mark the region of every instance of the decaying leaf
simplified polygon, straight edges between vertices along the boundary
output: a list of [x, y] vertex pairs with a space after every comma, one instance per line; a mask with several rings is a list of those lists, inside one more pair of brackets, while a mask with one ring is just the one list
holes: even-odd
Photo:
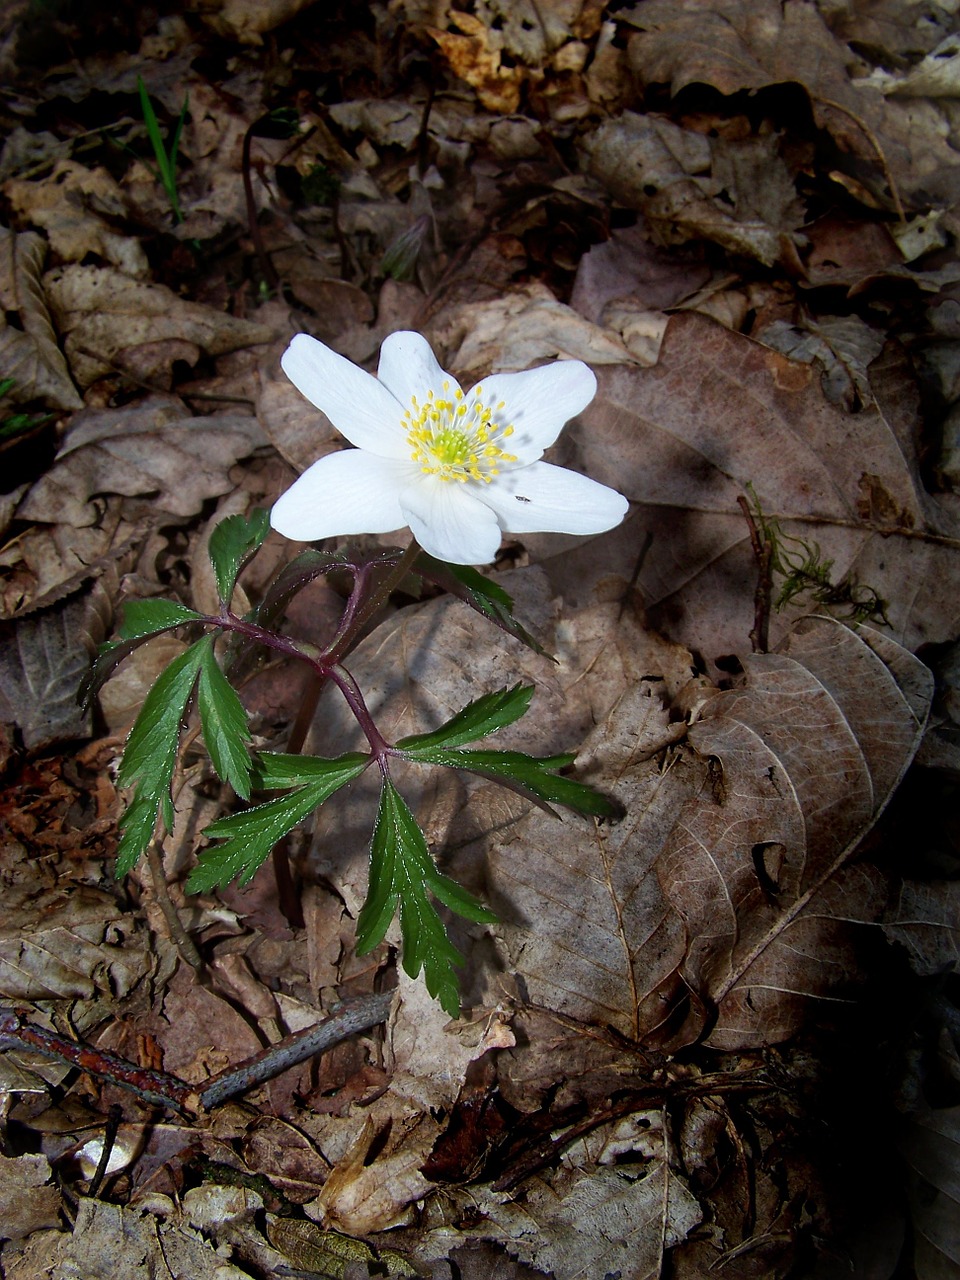
[[[471, 1235], [499, 1241], [516, 1257], [552, 1274], [558, 1280], [590, 1280], [613, 1273], [625, 1280], [655, 1280], [662, 1275], [666, 1251], [680, 1243], [701, 1220], [702, 1210], [667, 1156], [668, 1140], [659, 1114], [636, 1117], [593, 1136], [597, 1142], [577, 1145], [565, 1166], [545, 1178], [528, 1180], [520, 1200], [482, 1188], [450, 1192], [447, 1212], [469, 1211], [472, 1220]], [[425, 1257], [437, 1256], [434, 1250], [450, 1246], [456, 1234], [440, 1227], [427, 1235]], [[593, 1156], [594, 1162], [584, 1167], [586, 1157]]]
[[127, 369], [143, 380], [169, 375], [174, 360], [195, 364], [201, 353], [213, 356], [270, 340], [273, 335], [265, 326], [238, 319], [204, 305], [186, 301], [163, 286], [134, 279], [115, 268], [70, 265], [48, 272], [42, 280], [60, 331], [65, 337], [66, 352], [77, 381], [84, 387], [112, 371]]
[[603, 124], [585, 144], [590, 171], [611, 193], [619, 204], [641, 210], [662, 244], [678, 244], [692, 238], [707, 238], [738, 254], [748, 254], [768, 266], [778, 262], [793, 271], [799, 268], [795, 230], [804, 220], [789, 170], [777, 153], [777, 139], [772, 135], [735, 142], [713, 140], [661, 118], [628, 112]]
[[16, 624], [0, 622], [0, 721], [20, 726], [25, 746], [32, 751], [57, 742], [89, 736], [92, 721], [90, 709], [80, 707], [77, 698], [77, 689], [89, 665], [91, 645], [87, 629], [88, 605], [84, 599], [74, 599]]
[[[846, 578], [873, 589], [885, 603], [892, 636], [908, 648], [952, 639], [960, 625], [960, 505], [954, 495], [930, 496], [919, 486], [916, 447], [919, 418], [915, 389], [895, 351], [869, 369], [876, 406], [849, 415], [825, 401], [815, 371], [700, 317], [683, 314], [670, 319], [658, 364], [652, 369], [598, 368], [598, 397], [569, 429], [564, 463], [571, 454], [592, 477], [619, 488], [636, 504], [636, 514], [603, 540], [607, 574], [615, 567], [629, 581], [646, 532], [653, 539], [637, 580], [652, 624], [709, 660], [741, 650], [753, 621], [757, 568], [737, 498], [753, 487], [765, 514], [779, 521], [784, 531], [818, 547], [836, 583]], [[583, 599], [595, 578], [596, 543], [591, 541], [543, 565], [569, 603]], [[539, 558], [551, 548], [545, 535], [528, 535], [522, 541]], [[797, 613], [788, 611], [772, 619], [771, 636], [774, 642]]]
[[957, 1232], [960, 1219], [960, 1106], [938, 1109], [926, 1108], [910, 1116], [903, 1126], [899, 1146], [910, 1168], [909, 1190], [911, 1213], [915, 1233], [914, 1264], [919, 1280], [936, 1280], [953, 1276], [960, 1270], [960, 1239]]
[[206, 499], [227, 492], [232, 486], [227, 473], [237, 460], [251, 453], [264, 441], [255, 418], [231, 413], [193, 419], [177, 399], [150, 396], [137, 407], [123, 410], [88, 410], [76, 415], [53, 467], [33, 486], [19, 507], [20, 518], [82, 527], [96, 523], [101, 516], [94, 499], [101, 494], [157, 495], [158, 505], [176, 515], [195, 515]]
[[491, 883], [510, 963], [522, 973], [533, 1001], [575, 1017], [607, 1023], [631, 1037], [656, 1034], [684, 1042], [711, 1026], [710, 1043], [727, 1049], [782, 1040], [794, 1030], [800, 1009], [810, 997], [830, 997], [845, 979], [849, 919], [878, 919], [886, 898], [867, 867], [837, 874], [879, 812], [916, 750], [931, 695], [931, 677], [922, 664], [878, 632], [853, 632], [825, 619], [800, 625], [778, 653], [748, 658], [746, 685], [710, 699], [689, 737], [696, 753], [653, 758], [670, 741], [666, 712], [650, 694], [627, 696], [580, 756], [585, 776], [620, 799], [628, 815], [619, 823], [591, 834], [571, 823], [559, 829], [537, 811], [508, 827], [502, 820], [489, 850]]
[[28, 1154], [17, 1157], [0, 1156], [0, 1239], [21, 1240], [36, 1231], [58, 1227], [61, 1208], [61, 1196], [59, 1188], [52, 1183], [53, 1172], [45, 1156]]

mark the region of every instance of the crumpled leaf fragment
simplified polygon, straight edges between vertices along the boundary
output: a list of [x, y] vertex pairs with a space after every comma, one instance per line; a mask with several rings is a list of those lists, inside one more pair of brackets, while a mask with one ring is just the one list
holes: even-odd
[[101, 166], [90, 169], [71, 160], [61, 160], [50, 174], [39, 180], [10, 179], [2, 190], [21, 219], [45, 230], [52, 250], [63, 261], [80, 262], [89, 254], [98, 255], [132, 277], [148, 274], [149, 264], [140, 242], [133, 236], [120, 234], [112, 228], [108, 219], [119, 220], [126, 216], [127, 208], [123, 192], [105, 168]]
[[[479, 1186], [467, 1190], [445, 1189], [446, 1213], [455, 1217], [458, 1209], [470, 1212], [470, 1237], [497, 1240], [514, 1256], [562, 1280], [590, 1280], [613, 1273], [625, 1280], [656, 1280], [662, 1275], [666, 1252], [683, 1241], [702, 1219], [702, 1210], [683, 1179], [666, 1158], [667, 1140], [659, 1114], [650, 1114], [637, 1126], [635, 1138], [625, 1137], [606, 1152], [597, 1152], [602, 1162], [586, 1164], [590, 1149], [579, 1143], [560, 1169], [525, 1181], [522, 1200]], [[426, 1234], [420, 1257], [434, 1258], [462, 1234], [441, 1226]], [[601, 1139], [613, 1129], [625, 1132], [627, 1125], [607, 1126], [592, 1138]]]
[[65, 346], [71, 369], [83, 388], [111, 372], [128, 367], [144, 380], [170, 374], [175, 359], [194, 364], [202, 353], [212, 356], [269, 341], [273, 335], [266, 326], [232, 317], [209, 306], [184, 300], [164, 286], [134, 279], [115, 268], [72, 264], [48, 272], [42, 280], [60, 331], [65, 337]]
[[490, 112], [509, 114], [515, 112], [519, 104], [522, 84], [531, 74], [529, 69], [522, 66], [504, 64], [502, 57], [503, 42], [499, 32], [494, 30], [473, 14], [451, 10], [448, 17], [456, 30], [426, 29], [439, 46], [453, 73], [474, 88], [483, 107]]
[[816, 361], [822, 371], [821, 384], [828, 400], [851, 412], [873, 401], [869, 383], [868, 367], [881, 352], [884, 342], [883, 336], [871, 328], [857, 316], [827, 317], [817, 322], [808, 319], [802, 325], [792, 325], [782, 320], [775, 321], [755, 335], [757, 339], [793, 359], [809, 363]]

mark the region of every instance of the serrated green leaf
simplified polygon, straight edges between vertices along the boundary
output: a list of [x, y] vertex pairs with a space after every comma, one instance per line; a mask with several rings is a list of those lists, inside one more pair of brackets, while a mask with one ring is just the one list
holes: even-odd
[[221, 603], [228, 605], [232, 596], [239, 573], [245, 562], [258, 550], [269, 531], [269, 510], [256, 508], [248, 516], [234, 515], [227, 517], [214, 528], [209, 539], [208, 552], [214, 571]]
[[123, 619], [117, 633], [123, 642], [149, 636], [182, 624], [201, 620], [202, 615], [177, 602], [164, 599], [130, 599], [123, 604]]
[[516, 790], [539, 802], [558, 804], [585, 814], [606, 817], [616, 816], [620, 811], [615, 803], [588, 785], [567, 777], [558, 775], [556, 771], [574, 762], [575, 754], [539, 758], [515, 751], [475, 750], [448, 750], [428, 747], [410, 756], [419, 762], [466, 770], [478, 774]]
[[205, 637], [198, 689], [198, 700], [203, 738], [212, 762], [219, 777], [230, 784], [241, 798], [248, 800], [251, 788], [250, 778], [252, 765], [248, 744], [249, 738], [247, 717], [239, 698], [219, 667], [214, 651], [212, 637]]
[[170, 788], [178, 750], [182, 718], [198, 676], [207, 642], [206, 638], [191, 646], [172, 662], [153, 685], [130, 732], [118, 774], [120, 786], [136, 785], [135, 797], [119, 821], [122, 836], [118, 850], [117, 875], [123, 875], [130, 871], [148, 845], [160, 815], [168, 829], [171, 823], [172, 807]]
[[421, 752], [437, 747], [454, 748], [486, 736], [520, 719], [527, 712], [535, 687], [516, 685], [481, 697], [470, 703], [446, 723], [430, 733], [410, 736], [397, 742], [396, 747], [413, 759], [418, 759]]
[[348, 753], [332, 759], [295, 754], [259, 752], [254, 763], [254, 779], [258, 788], [266, 790], [280, 790], [310, 784], [354, 763], [365, 766], [370, 760], [369, 753]]
[[241, 885], [249, 881], [278, 841], [341, 787], [359, 775], [369, 762], [370, 756], [352, 753], [322, 763], [326, 766], [322, 775], [303, 787], [218, 821], [206, 829], [204, 835], [224, 842], [213, 846], [200, 853], [198, 865], [188, 878], [187, 889], [191, 892], [199, 892], [227, 884], [237, 876]]
[[423, 971], [428, 991], [452, 1017], [459, 1013], [459, 989], [453, 967], [464, 964], [462, 955], [450, 941], [443, 923], [428, 897], [428, 891], [457, 913], [477, 922], [492, 922], [497, 918], [464, 889], [437, 870], [417, 821], [389, 779], [384, 779], [371, 846], [370, 884], [367, 899], [358, 919], [357, 954], [364, 954], [380, 943], [399, 905], [403, 968], [413, 978]]
[[465, 602], [501, 629], [518, 639], [541, 656], [551, 657], [541, 644], [533, 637], [513, 614], [513, 600], [501, 586], [471, 566], [456, 565], [437, 560], [422, 551], [417, 559], [414, 572]]

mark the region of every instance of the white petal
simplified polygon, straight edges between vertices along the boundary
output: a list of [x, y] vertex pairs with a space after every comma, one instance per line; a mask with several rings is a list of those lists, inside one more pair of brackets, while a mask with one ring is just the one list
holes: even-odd
[[401, 509], [418, 542], [428, 553], [439, 559], [453, 563], [472, 565], [492, 562], [501, 542], [500, 528], [493, 511], [466, 490], [469, 486], [433, 477], [424, 477], [404, 490], [400, 497]]
[[432, 390], [436, 396], [440, 396], [444, 382], [448, 382], [451, 394], [459, 389], [459, 383], [441, 368], [427, 340], [415, 331], [398, 331], [388, 336], [382, 344], [378, 372], [379, 380], [405, 409], [409, 408], [414, 394], [421, 404], [425, 401], [427, 392]]
[[407, 522], [398, 502], [399, 493], [409, 485], [412, 475], [418, 474], [415, 467], [360, 450], [351, 449], [325, 456], [309, 467], [278, 500], [271, 510], [271, 524], [281, 535], [296, 541], [314, 541], [329, 537], [367, 533], [382, 533], [402, 528]]
[[408, 458], [409, 452], [401, 422], [403, 410], [387, 388], [374, 377], [310, 336], [298, 333], [292, 340], [280, 361], [282, 369], [302, 394], [326, 415], [344, 437], [358, 447], [388, 458]]
[[495, 513], [504, 532], [559, 532], [584, 535], [603, 532], [619, 524], [628, 511], [628, 500], [613, 489], [573, 471], [539, 461], [527, 467], [503, 473], [483, 489], [481, 498]]
[[[579, 360], [562, 360], [539, 368], [518, 373], [503, 373], [491, 375], [480, 383], [484, 403], [494, 409], [497, 419], [512, 424], [514, 431], [506, 446], [522, 465], [535, 461], [556, 439], [566, 422], [583, 410], [595, 396], [597, 384], [594, 372]], [[499, 411], [495, 408], [501, 401], [505, 407]]]

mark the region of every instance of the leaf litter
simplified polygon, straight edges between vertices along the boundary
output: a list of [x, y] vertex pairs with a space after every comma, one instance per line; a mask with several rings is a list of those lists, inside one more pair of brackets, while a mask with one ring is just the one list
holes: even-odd
[[[4, 913], [0, 995], [46, 1026], [196, 1082], [322, 1017], [339, 998], [399, 984], [391, 1021], [194, 1122], [168, 1121], [103, 1080], [19, 1052], [3, 1054], [2, 1258], [9, 1276], [184, 1273], [579, 1277], [687, 1275], [956, 1274], [957, 906], [955, 666], [958, 527], [951, 424], [957, 398], [955, 39], [946, 6], [741, 5], [737, 0], [424, 4], [371, 7], [228, 3], [156, 17], [11, 6], [0, 21], [5, 225], [0, 229], [3, 631], [0, 664]], [[156, 640], [108, 684], [92, 718], [74, 712], [69, 689], [126, 599], [163, 595], [203, 610], [216, 595], [203, 550], [217, 519], [269, 504], [337, 435], [278, 379], [276, 356], [304, 328], [361, 363], [398, 327], [419, 328], [462, 378], [572, 356], [596, 368], [601, 391], [552, 456], [626, 492], [633, 512], [623, 528], [583, 544], [554, 535], [512, 537], [493, 573], [554, 662], [489, 629], [450, 595], [404, 598], [356, 652], [355, 671], [391, 735], [429, 732], [470, 698], [520, 680], [537, 685], [535, 712], [499, 745], [545, 753], [583, 742], [576, 771], [620, 802], [618, 820], [556, 819], [479, 778], [411, 772], [403, 787], [442, 868], [497, 907], [499, 925], [456, 924], [467, 966], [465, 1013], [454, 1023], [396, 965], [396, 937], [357, 958], [354, 925], [364, 896], [371, 802], [360, 779], [293, 840], [307, 927], [290, 926], [265, 871], [244, 891], [185, 895], [201, 832], [228, 804], [195, 744], [177, 765], [175, 825], [147, 867], [116, 883], [117, 760], [138, 700], [174, 649]], [[769, 620], [771, 652], [750, 652], [759, 610], [782, 588], [758, 567], [752, 532], [780, 566], [799, 556], [841, 613], [864, 587], [879, 604], [869, 622], [832, 617], [802, 592]], [[268, 665], [242, 691], [258, 744], [282, 750], [300, 691]], [[157, 178], [140, 110], [139, 76], [167, 132], [189, 102], [180, 150], [178, 228]], [[336, 586], [313, 584], [288, 606], [303, 635], [336, 623]], [[118, 1106], [117, 1159], [100, 1184], [78, 1154]], [[325, 751], [350, 750], [348, 719], [324, 700], [317, 722]], [[283, 551], [270, 542], [241, 588], [254, 601]], [[904, 1176], [889, 1164], [878, 1135], [895, 1126]]]

